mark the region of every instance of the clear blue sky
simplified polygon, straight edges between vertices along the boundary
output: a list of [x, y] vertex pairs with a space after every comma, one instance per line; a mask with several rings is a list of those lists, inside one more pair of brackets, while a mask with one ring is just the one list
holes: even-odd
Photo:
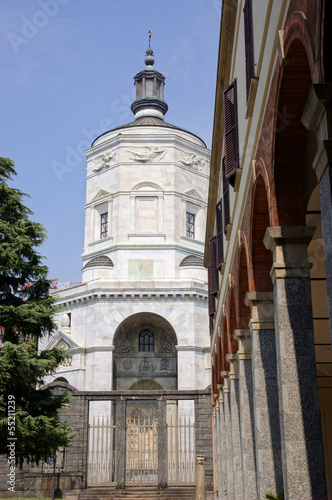
[[133, 76], [144, 67], [144, 58], [148, 43], [148, 29], [152, 30], [151, 46], [156, 58], [155, 67], [166, 76], [165, 99], [169, 106], [166, 121], [191, 131], [201, 137], [210, 148], [211, 143], [221, 5], [220, 0], [0, 0], [0, 58], [1, 70], [0, 93], [1, 98], [0, 119], [0, 156], [11, 157], [15, 162], [18, 176], [12, 185], [31, 195], [25, 202], [34, 212], [33, 219], [44, 224], [49, 237], [40, 250], [50, 270], [50, 277], [63, 281], [81, 281], [81, 255], [83, 248], [85, 189], [85, 151], [96, 136], [103, 132], [134, 120], [129, 106], [134, 99]]

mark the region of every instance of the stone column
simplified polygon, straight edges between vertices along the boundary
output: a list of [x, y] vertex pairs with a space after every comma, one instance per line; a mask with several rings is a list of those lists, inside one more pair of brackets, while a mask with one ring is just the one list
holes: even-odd
[[158, 402], [158, 488], [166, 488], [167, 484], [167, 447], [166, 424], [166, 400], [160, 399]]
[[124, 488], [125, 482], [126, 451], [126, 400], [117, 400], [116, 403], [115, 410], [117, 430], [117, 458], [115, 468], [116, 466], [116, 488], [120, 489]]
[[233, 459], [233, 447], [232, 434], [231, 411], [230, 393], [229, 378], [229, 372], [224, 370], [221, 374], [224, 380], [223, 388], [224, 402], [224, 413], [225, 429], [224, 427], [225, 439], [226, 465], [227, 471], [227, 484], [226, 482], [227, 498], [229, 500], [236, 500], [234, 494], [234, 482]]
[[243, 471], [244, 483], [243, 500], [251, 500], [257, 498], [256, 472], [256, 466], [254, 418], [253, 386], [252, 379], [251, 344], [251, 335], [249, 329], [235, 329], [234, 336], [238, 343], [238, 352], [237, 354], [239, 366], [239, 394], [240, 416], [240, 430], [242, 450]]
[[273, 292], [247, 292], [245, 299], [246, 305], [251, 308], [251, 317], [249, 324], [251, 334], [252, 362], [253, 399], [255, 431], [256, 457], [257, 492], [258, 498], [264, 498], [269, 491], [278, 492], [282, 487], [282, 476], [278, 392], [274, 322]]
[[218, 487], [219, 496], [223, 494], [223, 493], [227, 487], [227, 473], [226, 462], [225, 439], [225, 432], [224, 409], [223, 388], [223, 384], [218, 384], [217, 387], [219, 391], [218, 404], [219, 402], [219, 435], [218, 435], [220, 454], [219, 466], [220, 472], [220, 479]]
[[310, 90], [302, 117], [302, 122], [307, 129], [315, 131], [317, 135], [317, 152], [312, 165], [316, 173], [319, 184], [322, 228], [325, 266], [326, 272], [326, 282], [328, 294], [328, 305], [329, 311], [331, 343], [332, 341], [332, 83], [327, 84], [314, 84]]
[[241, 444], [240, 427], [239, 404], [239, 387], [238, 364], [237, 354], [227, 354], [226, 359], [230, 365], [229, 377], [230, 393], [231, 421], [232, 433], [233, 459], [234, 494], [236, 500], [237, 499], [243, 498], [243, 476], [242, 453]]
[[273, 263], [271, 274], [274, 290], [278, 377], [283, 475], [285, 498], [300, 498], [304, 500], [315, 498], [323, 498], [326, 494], [320, 418], [316, 377], [310, 279], [310, 265], [307, 258], [307, 248], [315, 229], [304, 225], [294, 227], [268, 227], [264, 239], [265, 246], [273, 252]]
[[221, 475], [221, 452], [220, 445], [221, 447], [220, 438], [220, 413], [219, 400], [217, 399], [214, 405], [213, 410], [213, 441], [214, 449], [214, 489], [219, 491], [220, 487]]

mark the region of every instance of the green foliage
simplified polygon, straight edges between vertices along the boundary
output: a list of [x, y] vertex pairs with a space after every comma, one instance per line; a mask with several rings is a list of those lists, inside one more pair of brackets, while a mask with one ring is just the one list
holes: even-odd
[[[54, 329], [53, 315], [55, 311], [54, 300], [49, 294], [51, 280], [47, 278], [48, 268], [42, 264], [42, 258], [35, 250], [45, 239], [45, 231], [42, 225], [30, 220], [31, 211], [22, 203], [23, 193], [6, 184], [16, 174], [13, 161], [6, 158], [0, 158], [0, 330], [4, 343], [1, 347], [0, 356], [0, 453], [7, 453], [8, 436], [15, 437], [15, 453], [16, 463], [22, 466], [24, 461], [38, 464], [39, 460], [46, 460], [59, 448], [69, 446], [71, 430], [59, 421], [59, 411], [69, 400], [69, 394], [56, 395], [51, 388], [43, 388], [44, 377], [55, 371], [59, 364], [68, 357], [64, 350], [55, 348], [49, 351], [37, 352], [38, 339]], [[13, 409], [15, 401], [15, 414]]]
[[60, 447], [67, 447], [70, 442], [71, 429], [60, 423], [58, 412], [61, 407], [69, 401], [69, 394], [55, 395], [51, 388], [39, 389], [35, 388], [43, 384], [43, 378], [57, 367], [59, 363], [67, 357], [65, 351], [55, 348], [49, 351], [43, 352], [39, 355], [29, 353], [29, 344], [15, 345], [7, 341], [2, 348], [3, 354], [0, 360], [0, 385], [1, 389], [0, 422], [0, 453], [7, 453], [8, 419], [7, 404], [8, 400], [15, 401], [15, 429], [13, 434], [16, 438], [15, 447], [16, 463], [22, 466], [24, 460], [38, 464], [40, 460], [44, 460], [53, 455], [54, 451]]
[[278, 494], [273, 494], [275, 493], [269, 492], [267, 493], [265, 498], [269, 500], [284, 500], [284, 491], [285, 490], [281, 489]]
[[44, 241], [46, 234], [41, 224], [32, 221], [28, 218], [33, 213], [21, 202], [24, 195], [21, 191], [8, 186], [6, 182], [16, 174], [13, 161], [7, 158], [0, 158], [0, 323], [5, 340], [17, 342], [20, 337], [28, 338], [35, 337], [41, 337], [45, 331], [52, 331], [54, 327], [53, 319], [54, 307], [54, 300], [49, 294], [51, 280], [47, 278], [48, 268], [42, 264], [42, 257], [34, 250]]

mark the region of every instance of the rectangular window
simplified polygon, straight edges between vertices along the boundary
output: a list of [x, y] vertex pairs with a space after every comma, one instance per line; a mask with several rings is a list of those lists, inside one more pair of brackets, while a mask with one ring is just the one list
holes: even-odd
[[194, 214], [187, 212], [186, 213], [186, 236], [192, 238], [196, 237], [195, 236], [195, 214]]
[[108, 235], [108, 213], [104, 213], [100, 215], [101, 219], [101, 231], [100, 235], [101, 239], [106, 238]]

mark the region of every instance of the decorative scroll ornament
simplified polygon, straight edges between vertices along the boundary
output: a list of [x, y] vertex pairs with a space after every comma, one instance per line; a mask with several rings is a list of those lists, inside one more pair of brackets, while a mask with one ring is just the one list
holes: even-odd
[[158, 161], [159, 161], [165, 156], [166, 152], [166, 148], [162, 148], [157, 146], [147, 146], [142, 150], [129, 150], [127, 151], [133, 155], [130, 159], [130, 160], [134, 161], [145, 162], [149, 162], [153, 160]]
[[180, 159], [180, 163], [185, 164], [183, 165], [189, 166], [196, 169], [201, 169], [204, 167], [205, 163], [205, 159], [201, 157], [199, 157], [195, 154], [190, 154]]
[[131, 343], [129, 339], [130, 338], [126, 338], [124, 342], [122, 343], [120, 347], [120, 351], [123, 353], [128, 353], [133, 351]]
[[117, 154], [117, 151], [109, 151], [104, 154], [99, 156], [94, 160], [93, 159], [94, 163], [100, 164], [99, 165], [99, 166], [93, 169], [93, 172], [98, 171], [100, 171], [106, 168], [108, 168], [115, 159]]

